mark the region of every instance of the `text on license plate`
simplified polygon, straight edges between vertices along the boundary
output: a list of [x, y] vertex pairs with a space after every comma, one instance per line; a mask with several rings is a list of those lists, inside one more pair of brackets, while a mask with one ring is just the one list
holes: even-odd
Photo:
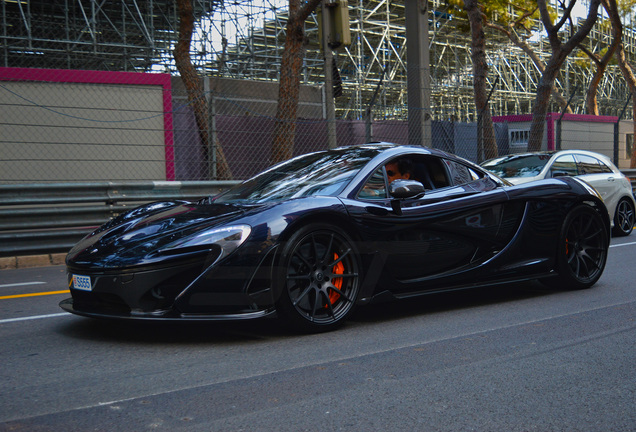
[[73, 275], [73, 288], [78, 290], [91, 291], [92, 288], [90, 276]]

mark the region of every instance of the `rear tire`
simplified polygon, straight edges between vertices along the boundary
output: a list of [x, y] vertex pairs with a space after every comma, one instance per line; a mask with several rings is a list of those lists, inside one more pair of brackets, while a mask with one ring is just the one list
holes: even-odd
[[542, 281], [551, 287], [563, 289], [584, 289], [593, 286], [602, 275], [607, 259], [609, 240], [606, 226], [600, 214], [591, 207], [586, 205], [579, 205], [568, 214], [562, 226], [557, 249], [557, 265], [558, 276]]
[[344, 231], [336, 227], [324, 224], [310, 224], [300, 229], [287, 241], [282, 250], [280, 272], [278, 279], [281, 290], [276, 304], [277, 312], [296, 329], [313, 333], [333, 330], [341, 326], [353, 311], [360, 289], [360, 258], [354, 242]]
[[635, 222], [635, 212], [633, 204], [627, 199], [621, 199], [617, 206], [614, 217], [614, 221], [613, 234], [616, 236], [626, 236], [631, 233]]

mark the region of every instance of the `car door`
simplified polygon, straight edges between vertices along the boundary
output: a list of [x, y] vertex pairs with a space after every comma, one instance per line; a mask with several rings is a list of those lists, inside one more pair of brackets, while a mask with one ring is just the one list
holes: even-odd
[[[521, 210], [512, 211], [509, 205], [506, 192], [491, 178], [463, 164], [450, 159], [429, 156], [424, 158], [415, 158], [413, 178], [423, 183], [427, 189], [424, 195], [399, 201], [400, 212], [396, 212], [390, 197], [371, 199], [359, 198], [366, 203], [354, 216], [374, 243], [375, 251], [383, 256], [385, 270], [398, 284], [392, 288], [397, 291], [411, 291], [423, 289], [436, 289], [435, 279], [452, 272], [461, 271], [465, 279], [470, 279], [470, 269], [475, 268], [501, 250], [511, 235], [517, 223], [502, 223], [513, 217], [519, 217]], [[377, 184], [380, 176], [377, 172], [369, 180]]]
[[598, 159], [592, 156], [583, 154], [576, 154], [577, 165], [580, 178], [595, 188], [601, 195], [607, 206], [614, 205], [617, 201], [619, 190], [617, 182], [618, 178], [608, 166]]

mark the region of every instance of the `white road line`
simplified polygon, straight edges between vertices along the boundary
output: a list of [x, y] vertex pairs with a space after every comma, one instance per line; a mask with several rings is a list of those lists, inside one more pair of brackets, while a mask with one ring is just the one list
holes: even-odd
[[610, 248], [617, 247], [625, 246], [636, 245], [636, 242], [631, 242], [629, 243], [625, 243], [621, 244], [611, 245]]
[[13, 287], [22, 286], [33, 285], [46, 284], [46, 282], [38, 281], [34, 281], [36, 282], [27, 282], [10, 284], [6, 284], [0, 285], [0, 288]]
[[72, 314], [64, 312], [60, 313], [46, 315], [42, 315], [25, 317], [8, 319], [0, 320], [0, 324], [22, 321], [40, 319], [46, 318], [50, 318], [64, 316], [72, 316]]

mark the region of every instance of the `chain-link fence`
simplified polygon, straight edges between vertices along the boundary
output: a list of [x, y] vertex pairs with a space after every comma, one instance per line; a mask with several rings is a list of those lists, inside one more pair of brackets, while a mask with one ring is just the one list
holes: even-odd
[[[164, 74], [8, 68], [0, 68], [0, 183], [49, 182], [69, 181], [212, 180], [219, 178], [218, 166], [223, 161], [231, 174], [226, 179], [243, 180], [273, 164], [272, 147], [278, 103], [278, 83], [213, 78], [205, 79], [195, 97], [190, 97], [180, 78]], [[564, 116], [558, 129], [559, 115], [553, 114], [546, 121], [544, 149], [583, 148], [603, 153], [613, 158], [618, 154], [619, 166], [629, 168], [629, 152], [633, 137], [632, 121], [622, 122], [617, 136], [614, 132], [616, 117]], [[300, 154], [328, 148], [328, 122], [326, 118], [323, 87], [301, 85], [292, 154]], [[372, 121], [336, 118], [336, 142], [338, 146], [361, 144], [368, 141], [385, 141], [407, 145], [409, 124], [406, 120], [376, 119]], [[478, 153], [477, 124], [434, 120], [431, 125], [431, 139], [425, 145], [454, 153], [476, 162], [484, 158]], [[499, 155], [526, 150], [531, 116], [495, 117], [497, 146]], [[199, 99], [204, 101], [204, 120], [202, 125], [197, 124], [194, 106]]]

